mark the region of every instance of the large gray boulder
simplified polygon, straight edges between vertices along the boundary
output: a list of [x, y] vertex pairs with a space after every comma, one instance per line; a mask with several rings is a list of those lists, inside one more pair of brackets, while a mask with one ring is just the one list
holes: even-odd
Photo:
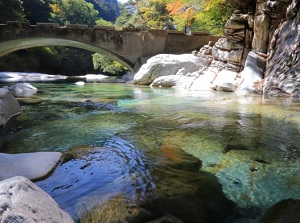
[[9, 91], [7, 88], [0, 88], [0, 127], [5, 125], [9, 119], [13, 117], [14, 116], [19, 115], [21, 112], [21, 108], [18, 102], [17, 101]]
[[42, 190], [29, 180], [23, 177], [19, 176], [0, 181], [0, 222], [7, 223], [72, 223], [74, 222], [68, 214], [61, 209], [51, 196]]
[[33, 86], [29, 83], [17, 83], [10, 87], [10, 90], [15, 97], [19, 97], [26, 98], [31, 97], [35, 94], [36, 94], [38, 90]]
[[23, 176], [30, 179], [37, 179], [45, 176], [56, 166], [60, 159], [62, 154], [59, 152], [39, 152], [35, 153], [31, 153], [11, 154], [0, 153], [0, 181], [11, 177], [18, 176]]
[[[208, 59], [200, 57], [197, 57], [191, 54], [173, 55], [175, 54], [159, 54], [149, 59], [146, 64], [142, 65], [139, 71], [135, 74], [133, 82], [134, 84], [149, 85], [156, 79], [164, 76], [168, 76], [172, 75], [176, 80], [173, 81], [177, 82], [178, 78], [175, 76], [183, 77], [196, 75], [192, 73], [197, 72], [202, 69], [210, 63]], [[166, 82], [170, 83], [170, 79]], [[175, 84], [177, 83], [172, 83]]]

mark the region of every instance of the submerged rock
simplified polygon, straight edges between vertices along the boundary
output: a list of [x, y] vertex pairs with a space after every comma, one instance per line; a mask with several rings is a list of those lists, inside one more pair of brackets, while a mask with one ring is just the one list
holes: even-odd
[[[224, 222], [233, 209], [234, 205], [231, 201], [226, 198], [222, 191], [221, 186], [214, 177], [199, 171], [201, 164], [200, 160], [184, 152], [180, 147], [165, 144], [156, 152], [151, 152], [152, 157], [160, 156], [159, 166], [146, 171], [150, 175], [142, 180], [143, 185], [140, 185], [136, 192], [138, 196], [134, 199], [119, 195], [115, 195], [93, 209], [80, 219], [81, 223], [112, 222], [126, 222], [131, 223], [138, 222], [184, 222], [197, 223], [202, 222], [213, 223]], [[147, 188], [146, 192], [139, 193], [144, 184]], [[134, 179], [138, 176], [133, 173], [127, 179]], [[101, 198], [97, 198], [98, 203]]]
[[19, 97], [26, 98], [31, 97], [35, 94], [36, 94], [38, 90], [33, 86], [29, 83], [17, 83], [10, 87], [11, 94], [12, 93], [15, 97]]
[[94, 209], [84, 216], [80, 221], [82, 223], [89, 223], [110, 222], [120, 222], [124, 223], [128, 222], [133, 223], [148, 222], [151, 218], [151, 213], [144, 209], [127, 201], [126, 197], [119, 195], [121, 196], [116, 196], [100, 205], [100, 206]]
[[9, 119], [13, 117], [14, 116], [19, 115], [21, 112], [21, 108], [18, 102], [17, 101], [9, 91], [7, 88], [0, 88], [0, 127], [5, 125]]
[[23, 177], [19, 176], [0, 181], [0, 218], [1, 222], [6, 223], [10, 222], [13, 223], [32, 223], [30, 222], [49, 223], [57, 222], [66, 223], [73, 223], [73, 221], [69, 215], [65, 211], [61, 210], [57, 203], [47, 193], [42, 190], [29, 180]]
[[229, 201], [225, 196], [219, 183], [212, 177], [204, 173], [186, 171], [167, 167], [155, 170], [152, 173], [156, 187], [152, 193], [146, 195], [143, 202], [139, 205], [152, 213], [153, 217], [158, 218], [167, 215], [172, 215], [184, 222], [197, 223], [202, 222], [213, 223], [224, 222], [232, 210], [234, 206], [233, 202]]
[[0, 153], [0, 181], [11, 177], [18, 176], [23, 176], [30, 179], [36, 179], [41, 178], [47, 175], [57, 164], [61, 157], [61, 153], [57, 152], [39, 152], [35, 153], [10, 154]]

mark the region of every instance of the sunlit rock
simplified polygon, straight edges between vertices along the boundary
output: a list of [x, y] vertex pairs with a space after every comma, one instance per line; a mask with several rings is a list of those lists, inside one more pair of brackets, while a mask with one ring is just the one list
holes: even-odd
[[223, 61], [232, 61], [230, 62], [240, 63], [242, 58], [243, 52], [243, 50], [242, 49], [232, 50], [231, 51], [225, 50], [220, 49], [216, 47], [214, 47], [212, 53], [213, 57], [216, 59]]
[[0, 181], [11, 177], [18, 176], [23, 176], [29, 179], [36, 179], [41, 178], [47, 175], [56, 165], [59, 161], [61, 157], [61, 152], [38, 152], [34, 153], [30, 153], [10, 154], [0, 153]]
[[291, 19], [295, 17], [296, 16], [298, 11], [299, 11], [299, 3], [300, 5], [299, 1], [295, 0], [293, 0], [291, 4], [288, 7], [286, 11], [286, 15], [287, 19]]
[[0, 88], [0, 126], [4, 126], [7, 122], [8, 120], [14, 116], [19, 115], [21, 112], [21, 108], [19, 104], [7, 88]]
[[200, 75], [197, 78], [193, 79], [192, 83], [190, 83], [190, 85], [189, 90], [193, 90], [197, 91], [202, 90], [211, 90], [212, 85], [211, 85], [214, 79], [216, 78], [217, 74], [215, 71], [215, 69], [210, 67], [209, 69], [205, 71]]
[[85, 84], [85, 82], [81, 81], [75, 82], [75, 84], [79, 86], [84, 86]]
[[224, 38], [220, 38], [218, 41], [214, 46], [216, 48], [223, 50], [228, 50], [226, 51], [235, 50], [239, 50], [244, 48], [244, 46], [231, 39]]
[[186, 76], [194, 72], [198, 71], [209, 64], [209, 61], [205, 58], [197, 57], [190, 54], [177, 55], [167, 54], [160, 54], [149, 59], [146, 64], [145, 63], [135, 75], [133, 82], [134, 84], [149, 85], [157, 78], [164, 76], [175, 75], [182, 76]]
[[270, 18], [269, 16], [265, 14], [263, 14], [255, 16], [254, 23], [254, 35], [253, 39], [252, 44], [253, 49], [257, 50], [261, 52], [266, 53], [267, 49], [268, 36], [269, 30]]
[[62, 210], [60, 208], [53, 198], [46, 193], [29, 180], [23, 177], [19, 176], [0, 181], [0, 216], [1, 222], [26, 223], [36, 222], [51, 223], [55, 222], [68, 223], [72, 223], [74, 222], [68, 214]]
[[235, 91], [239, 84], [239, 80], [241, 80], [237, 77], [239, 73], [227, 70], [222, 70], [217, 76], [215, 80], [214, 80], [212, 84], [212, 88], [215, 90], [229, 92], [235, 92]]
[[154, 87], [172, 87], [176, 86], [181, 78], [180, 76], [176, 75], [170, 75], [168, 76], [162, 76], [157, 78], [152, 82], [151, 86]]
[[238, 89], [238, 91], [242, 92], [255, 93], [262, 93], [262, 85], [258, 84], [263, 82], [262, 81], [264, 75], [264, 71], [266, 64], [266, 58], [263, 57], [251, 51], [248, 55], [245, 65], [244, 69], [241, 73], [241, 82], [242, 82]]
[[38, 89], [33, 86], [29, 83], [17, 83], [10, 87], [10, 89], [11, 93], [16, 97], [28, 98], [32, 96], [37, 93]]
[[86, 81], [93, 81], [100, 80], [104, 79], [108, 77], [107, 75], [97, 74], [88, 74], [84, 76], [82, 77], [84, 77], [88, 80]]

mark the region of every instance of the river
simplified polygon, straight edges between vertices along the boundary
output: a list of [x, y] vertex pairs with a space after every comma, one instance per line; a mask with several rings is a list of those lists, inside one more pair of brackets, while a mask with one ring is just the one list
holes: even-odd
[[223, 191], [228, 199], [232, 200], [243, 212], [246, 218], [256, 221], [268, 207], [285, 198], [300, 198], [300, 179], [298, 175], [300, 168], [300, 101], [292, 98], [266, 98], [256, 95], [251, 96], [210, 91], [196, 92], [188, 92], [172, 89], [155, 88], [122, 84], [88, 83], [83, 86], [78, 86], [73, 83], [33, 83], [39, 90], [37, 95], [29, 99], [19, 99], [23, 113], [17, 117], [16, 124], [11, 129], [1, 133], [0, 144], [1, 152], [12, 153], [47, 151], [60, 151], [66, 156], [50, 176], [35, 183], [53, 197], [63, 209], [69, 213], [78, 222], [84, 214], [114, 197], [121, 195], [130, 201], [145, 196], [157, 186], [151, 171], [168, 159], [176, 160], [176, 155], [173, 151], [182, 151], [202, 161], [199, 171], [214, 175], [222, 187]]

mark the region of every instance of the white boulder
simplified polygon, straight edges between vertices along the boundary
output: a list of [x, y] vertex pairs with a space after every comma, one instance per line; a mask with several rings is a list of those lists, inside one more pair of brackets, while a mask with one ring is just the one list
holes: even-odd
[[37, 93], [38, 89], [33, 86], [29, 83], [17, 83], [10, 87], [10, 89], [11, 93], [16, 97], [18, 97], [27, 98], [32, 96]]
[[19, 176], [0, 181], [0, 221], [4, 223], [8, 222], [15, 223], [55, 223], [53, 222], [62, 223], [72, 223], [74, 222], [70, 216], [59, 207], [52, 197], [42, 190], [29, 180], [23, 177]]
[[231, 92], [235, 92], [237, 88], [239, 85], [240, 78], [238, 78], [238, 73], [236, 72], [225, 69], [218, 73], [218, 74], [212, 84], [212, 89], [219, 91]]
[[23, 176], [30, 179], [37, 179], [46, 176], [57, 164], [61, 158], [62, 153], [58, 152], [38, 152], [34, 153], [30, 153], [10, 154], [0, 153], [0, 181], [11, 177], [18, 176]]
[[202, 69], [202, 68], [206, 66], [210, 63], [208, 59], [195, 56], [191, 54], [173, 55], [175, 54], [159, 54], [149, 59], [146, 64], [142, 65], [138, 72], [135, 74], [133, 82], [134, 84], [149, 85], [157, 78], [164, 76], [174, 75], [183, 76], [187, 76]]

